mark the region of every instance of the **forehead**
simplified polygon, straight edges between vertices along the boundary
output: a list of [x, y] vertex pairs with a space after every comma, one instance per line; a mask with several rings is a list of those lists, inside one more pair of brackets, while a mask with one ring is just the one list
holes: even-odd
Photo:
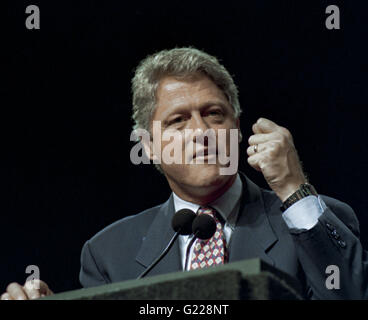
[[218, 101], [223, 103], [221, 104], [228, 104], [228, 100], [223, 92], [211, 79], [204, 75], [196, 75], [190, 78], [180, 79], [170, 76], [165, 77], [161, 80], [156, 93], [157, 103], [156, 112], [161, 113], [165, 113], [177, 108], [196, 108], [210, 101]]

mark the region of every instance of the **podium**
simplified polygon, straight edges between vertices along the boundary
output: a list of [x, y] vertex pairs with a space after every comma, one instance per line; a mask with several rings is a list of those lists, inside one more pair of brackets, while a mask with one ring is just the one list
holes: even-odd
[[139, 279], [120, 282], [100, 286], [69, 291], [42, 298], [42, 300], [302, 300], [303, 296], [299, 282], [285, 273], [256, 258], [188, 272], [176, 272]]

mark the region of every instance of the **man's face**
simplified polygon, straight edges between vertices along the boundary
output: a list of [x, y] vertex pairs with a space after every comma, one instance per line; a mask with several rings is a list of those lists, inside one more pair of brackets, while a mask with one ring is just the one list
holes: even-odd
[[[175, 191], [178, 185], [182, 188], [218, 188], [229, 180], [232, 176], [220, 175], [219, 169], [226, 166], [220, 163], [218, 157], [219, 149], [218, 129], [225, 129], [227, 138], [222, 149], [229, 156], [230, 129], [238, 129], [239, 121], [234, 118], [234, 111], [223, 92], [206, 76], [200, 74], [196, 76], [185, 80], [172, 77], [164, 77], [160, 82], [157, 92], [157, 106], [152, 119], [161, 123], [161, 137], [166, 132], [180, 132], [182, 139], [172, 139], [168, 141], [161, 141], [160, 147], [154, 139], [155, 146], [162, 156], [161, 167], [171, 187]], [[163, 151], [169, 144], [176, 144], [174, 148], [181, 148], [181, 163], [166, 164]], [[199, 138], [200, 134], [209, 129], [213, 129], [215, 139]], [[197, 151], [201, 150], [203, 154]]]

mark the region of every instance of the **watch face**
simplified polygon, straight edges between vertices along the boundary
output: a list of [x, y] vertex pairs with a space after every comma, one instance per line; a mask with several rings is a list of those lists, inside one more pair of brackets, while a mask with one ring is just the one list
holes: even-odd
[[312, 195], [317, 195], [317, 194], [313, 186], [308, 184], [303, 184], [301, 188], [302, 191], [305, 196]]
[[309, 191], [309, 189], [307, 185], [302, 185], [302, 186], [301, 190], [304, 196], [306, 196], [310, 194]]
[[314, 195], [316, 196], [318, 195], [314, 188], [311, 184], [305, 183], [307, 184], [302, 184], [298, 187], [300, 188], [286, 200], [285, 201], [281, 207], [281, 211], [284, 211], [289, 207], [299, 200], [305, 197], [310, 195]]

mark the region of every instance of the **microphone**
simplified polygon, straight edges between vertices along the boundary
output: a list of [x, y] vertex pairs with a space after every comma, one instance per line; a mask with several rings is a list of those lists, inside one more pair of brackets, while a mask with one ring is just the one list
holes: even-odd
[[139, 275], [137, 279], [143, 278], [148, 272], [152, 270], [152, 269], [168, 252], [179, 235], [188, 235], [192, 233], [192, 224], [195, 218], [196, 218], [196, 214], [192, 210], [188, 209], [181, 209], [174, 214], [171, 225], [175, 233], [167, 246], [163, 251], [151, 264], [146, 270]]
[[193, 232], [195, 236], [202, 240], [210, 239], [214, 234], [216, 230], [216, 222], [213, 217], [207, 214], [202, 214], [198, 216], [197, 215], [192, 224], [192, 232]]
[[173, 217], [172, 222], [172, 226], [173, 230], [181, 235], [188, 235], [192, 233], [192, 224], [196, 217], [196, 215], [192, 210], [188, 209], [182, 209], [178, 211], [177, 211]]
[[192, 224], [192, 233], [194, 233], [194, 237], [191, 240], [187, 248], [186, 255], [185, 266], [184, 270], [187, 270], [188, 261], [189, 259], [188, 258], [191, 247], [196, 239], [198, 238], [202, 240], [206, 240], [211, 238], [214, 234], [216, 230], [216, 222], [213, 217], [207, 214], [203, 214], [196, 216]]

